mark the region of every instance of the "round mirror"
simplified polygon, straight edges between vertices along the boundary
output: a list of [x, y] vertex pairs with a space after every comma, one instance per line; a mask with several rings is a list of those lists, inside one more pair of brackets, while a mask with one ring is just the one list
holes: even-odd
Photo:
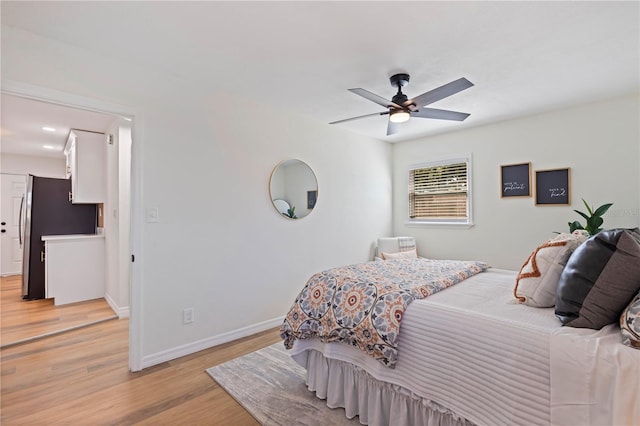
[[318, 190], [316, 177], [312, 169], [305, 162], [295, 159], [280, 162], [274, 169], [271, 175], [270, 182], [270, 193], [272, 202], [275, 209], [283, 216], [292, 219], [299, 219], [305, 217], [312, 211], [315, 206], [317, 199]]

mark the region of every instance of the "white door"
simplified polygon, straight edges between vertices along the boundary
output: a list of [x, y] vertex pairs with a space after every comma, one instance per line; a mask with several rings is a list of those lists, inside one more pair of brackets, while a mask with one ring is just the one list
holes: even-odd
[[5, 174], [1, 174], [0, 217], [0, 237], [1, 241], [0, 252], [0, 276], [22, 274], [22, 250], [23, 242], [22, 240], [24, 233], [20, 234], [21, 229], [24, 225], [24, 198], [26, 190], [26, 176], [22, 175]]

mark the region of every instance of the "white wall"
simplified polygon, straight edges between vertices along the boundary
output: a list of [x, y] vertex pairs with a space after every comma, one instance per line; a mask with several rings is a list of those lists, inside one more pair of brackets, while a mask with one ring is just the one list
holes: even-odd
[[119, 258], [118, 297], [117, 304], [120, 308], [121, 316], [129, 316], [130, 296], [130, 264], [131, 248], [130, 244], [131, 238], [131, 159], [132, 131], [130, 123], [125, 120], [120, 119], [118, 125], [118, 131], [116, 137], [116, 141], [118, 148], [118, 208], [116, 212], [110, 211], [111, 217], [118, 217], [118, 252]]
[[[576, 220], [585, 221], [572, 210], [585, 211], [581, 197], [595, 207], [611, 201], [614, 205], [605, 216], [604, 228], [640, 226], [640, 169], [639, 130], [640, 102], [637, 95], [577, 107], [394, 145], [394, 176], [393, 227], [395, 235], [410, 235], [416, 238], [420, 255], [428, 257], [485, 260], [495, 267], [517, 270], [536, 246], [551, 236], [554, 231], [568, 232], [567, 222]], [[475, 226], [469, 229], [407, 226], [407, 165], [471, 152], [473, 156], [473, 205]], [[521, 163], [532, 162], [532, 171], [570, 167], [570, 206], [535, 206], [535, 198], [500, 198], [500, 165]]]
[[107, 147], [107, 199], [104, 206], [104, 225], [106, 264], [105, 297], [111, 307], [121, 318], [129, 316], [129, 299], [130, 213], [130, 126], [124, 119], [116, 119], [106, 132], [113, 136], [113, 141]]
[[65, 178], [66, 162], [62, 152], [59, 159], [48, 157], [42, 157], [5, 153], [0, 154], [0, 172], [8, 174], [17, 174], [26, 175], [31, 174], [37, 176], [55, 178]]
[[106, 132], [108, 134], [114, 135], [114, 139], [113, 144], [108, 144], [106, 148], [106, 180], [107, 196], [104, 205], [103, 217], [104, 221], [105, 251], [105, 298], [115, 311], [120, 306], [118, 294], [118, 278], [119, 274], [118, 255], [119, 244], [118, 243], [118, 222], [112, 213], [114, 209], [117, 210], [118, 206], [118, 146], [117, 141], [118, 131], [118, 124], [116, 118]]
[[[4, 79], [127, 106], [137, 111], [133, 126], [134, 157], [134, 193], [141, 193], [142, 208], [158, 207], [160, 222], [143, 224], [138, 231], [142, 239], [133, 267], [138, 269], [141, 306], [132, 305], [131, 317], [141, 319], [141, 349], [144, 367], [223, 339], [235, 337], [241, 332], [282, 317], [309, 276], [324, 268], [369, 260], [374, 239], [391, 232], [391, 147], [386, 143], [350, 134], [337, 127], [329, 126], [219, 91], [131, 64], [119, 63], [83, 50], [8, 27], [2, 27], [2, 75]], [[286, 220], [273, 209], [268, 187], [271, 170], [281, 159], [300, 158], [316, 172], [320, 196], [312, 215], [297, 221]], [[182, 309], [195, 307], [195, 323], [182, 325]], [[135, 211], [134, 223], [143, 223], [143, 211]]]

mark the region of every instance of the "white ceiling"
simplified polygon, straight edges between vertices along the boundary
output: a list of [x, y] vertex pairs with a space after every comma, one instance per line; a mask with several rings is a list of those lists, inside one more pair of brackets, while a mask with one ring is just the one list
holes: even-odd
[[[0, 152], [45, 157], [63, 158], [63, 147], [64, 149], [70, 129], [77, 129], [101, 132], [105, 132], [112, 123], [116, 120], [115, 116], [38, 101], [6, 94], [1, 95], [1, 138]], [[56, 129], [53, 131], [46, 131], [41, 128], [46, 127]]]
[[[388, 99], [395, 93], [387, 78], [396, 72], [408, 72], [412, 82], [403, 90], [410, 98], [463, 76], [476, 85], [430, 106], [465, 112], [472, 114], [464, 123], [415, 118], [408, 121], [397, 136], [385, 137], [387, 116], [368, 118], [334, 125], [378, 139], [397, 142], [640, 91], [640, 2], [600, 2], [506, 2], [462, 2], [332, 1], [310, 2], [18, 2], [2, 1], [2, 26], [12, 26], [126, 61], [157, 69], [207, 88], [219, 88], [279, 109], [291, 110], [323, 123], [384, 110], [379, 106], [346, 90], [361, 87]], [[9, 116], [3, 104], [3, 132]]]

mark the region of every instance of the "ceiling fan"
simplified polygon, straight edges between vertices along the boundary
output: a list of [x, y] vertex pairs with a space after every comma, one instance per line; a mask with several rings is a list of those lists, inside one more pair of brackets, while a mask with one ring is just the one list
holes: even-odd
[[397, 92], [390, 101], [373, 93], [361, 88], [347, 89], [350, 91], [388, 109], [387, 111], [359, 116], [336, 121], [328, 124], [335, 124], [377, 115], [389, 115], [387, 130], [387, 136], [395, 134], [400, 130], [398, 124], [408, 121], [412, 117], [427, 118], [460, 121], [464, 120], [471, 114], [431, 108], [426, 108], [426, 106], [473, 86], [473, 84], [465, 78], [461, 78], [424, 93], [411, 99], [402, 93], [402, 88], [408, 84], [410, 78], [409, 74], [394, 74], [390, 78], [391, 85], [397, 88]]

